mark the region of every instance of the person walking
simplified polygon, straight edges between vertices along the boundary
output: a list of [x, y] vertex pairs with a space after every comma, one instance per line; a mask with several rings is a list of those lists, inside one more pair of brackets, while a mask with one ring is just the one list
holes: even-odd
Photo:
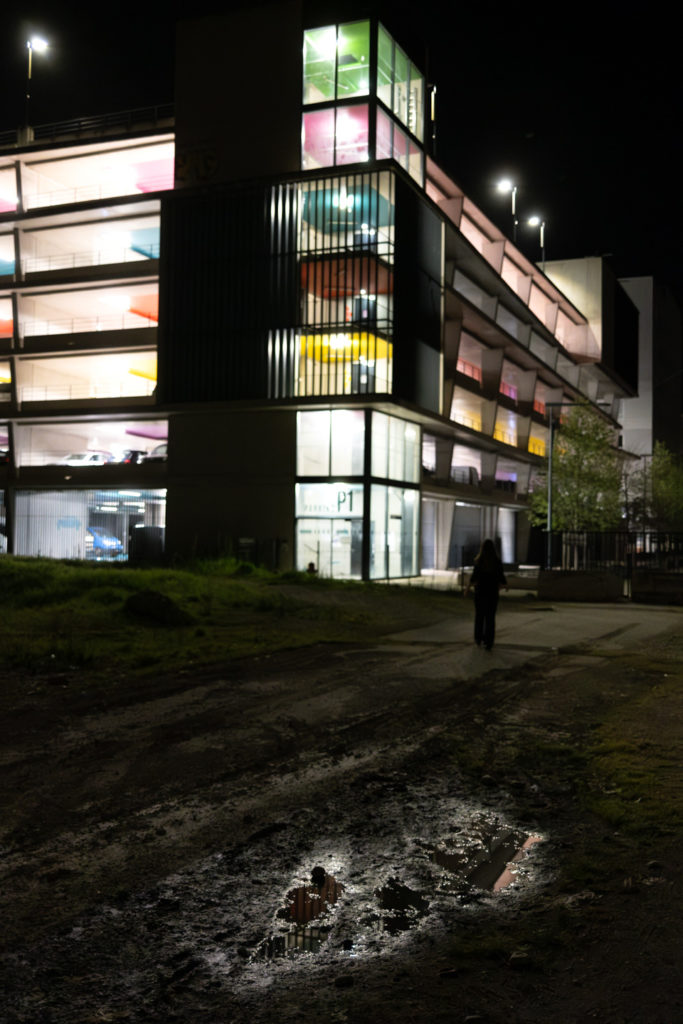
[[479, 646], [483, 643], [486, 649], [491, 651], [495, 636], [495, 618], [501, 585], [507, 589], [507, 580], [503, 571], [502, 563], [491, 539], [485, 539], [476, 558], [473, 571], [465, 591], [465, 597], [469, 594], [471, 588], [474, 587], [475, 595], [475, 616], [474, 635], [475, 643]]

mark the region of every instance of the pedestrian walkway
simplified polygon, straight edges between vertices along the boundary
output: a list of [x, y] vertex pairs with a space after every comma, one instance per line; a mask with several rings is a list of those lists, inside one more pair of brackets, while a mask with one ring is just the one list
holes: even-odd
[[594, 654], [627, 650], [660, 634], [674, 630], [683, 631], [683, 608], [627, 604], [542, 603], [535, 601], [527, 607], [506, 608], [506, 599], [502, 596], [496, 622], [496, 643], [491, 653], [473, 643], [473, 617], [454, 617], [431, 625], [394, 634], [385, 638], [387, 643], [398, 645], [426, 646], [458, 644], [461, 649], [455, 659], [452, 650], [424, 658], [422, 674], [433, 678], [441, 672], [456, 678], [475, 678], [492, 669], [512, 668], [549, 653], [566, 651], [567, 655], [580, 656], [582, 647]]

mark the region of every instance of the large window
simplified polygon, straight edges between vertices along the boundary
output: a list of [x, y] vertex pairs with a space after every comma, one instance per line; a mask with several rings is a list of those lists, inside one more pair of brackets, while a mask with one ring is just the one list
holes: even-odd
[[163, 552], [166, 497], [166, 490], [22, 490], [16, 492], [15, 511], [15, 553], [20, 555], [110, 561], [124, 561], [135, 555], [159, 555]]
[[341, 332], [326, 334], [303, 335], [300, 340], [298, 372], [296, 384], [298, 394], [304, 396], [319, 396], [382, 393], [390, 393], [392, 388], [393, 345], [382, 338], [367, 332]]
[[416, 67], [380, 24], [378, 35], [377, 96], [402, 124], [421, 141], [423, 140], [424, 106], [424, 78]]
[[122, 286], [75, 290], [47, 291], [19, 295], [19, 308], [21, 332], [24, 336], [38, 336], [112, 330], [116, 331], [146, 327], [156, 328], [158, 321], [158, 286], [155, 280]]
[[312, 562], [320, 575], [338, 578], [360, 578], [362, 573], [362, 524], [364, 491], [362, 483], [338, 482], [334, 483], [296, 484], [297, 539], [297, 569], [304, 570]]
[[24, 205], [28, 209], [50, 207], [111, 197], [150, 193], [173, 188], [174, 160], [174, 142], [169, 140], [126, 146], [119, 143], [103, 144], [99, 151], [73, 155], [65, 150], [62, 157], [27, 159], [21, 169]]
[[121, 353], [68, 355], [62, 356], [21, 358], [17, 364], [17, 386], [19, 399], [23, 402], [67, 401], [89, 399], [138, 398], [152, 396], [156, 387], [157, 359], [155, 350], [136, 349]]
[[321, 575], [343, 578], [360, 578], [362, 573], [362, 554], [364, 487], [363, 481], [351, 481], [347, 478], [363, 476], [365, 443], [365, 414], [362, 410], [341, 410], [299, 412], [297, 418], [297, 476], [302, 477], [344, 477], [348, 479], [325, 482], [299, 482], [296, 489], [297, 541], [297, 567], [302, 571], [312, 562]]
[[373, 485], [371, 489], [370, 528], [370, 577], [374, 579], [404, 577], [418, 575], [419, 490], [396, 487]]
[[0, 234], [0, 276], [14, 275], [15, 265], [15, 261], [14, 238], [12, 234]]
[[[143, 461], [149, 456], [157, 458], [160, 446], [167, 442], [168, 424], [166, 420], [152, 419], [99, 420], [79, 418], [69, 422], [23, 422], [16, 424], [14, 431], [14, 460], [18, 467], [57, 465], [67, 465], [69, 474], [76, 466], [93, 467], [106, 478], [110, 471], [117, 471], [117, 464], [126, 464], [134, 472], [144, 474], [150, 467]], [[0, 448], [4, 447], [2, 440], [3, 432], [0, 428]]]
[[376, 159], [385, 159], [392, 158], [402, 166], [418, 183], [422, 184], [423, 178], [423, 156], [419, 147], [398, 126], [393, 120], [380, 110], [377, 110]]
[[297, 414], [297, 476], [362, 476], [364, 467], [365, 415], [362, 410], [341, 410], [304, 411]]
[[318, 110], [305, 113], [303, 117], [303, 142], [302, 167], [306, 170], [329, 166], [365, 162], [369, 159], [368, 105], [364, 104]]
[[374, 411], [372, 421], [372, 476], [412, 483], [420, 482], [420, 428], [416, 424]]
[[368, 95], [369, 89], [370, 61], [370, 26], [368, 20], [336, 26], [328, 26], [304, 32], [304, 81], [303, 85], [304, 105]]
[[[23, 232], [21, 240], [22, 267], [25, 275], [90, 266], [149, 261], [159, 257], [160, 230], [160, 214], [121, 218], [115, 218], [115, 209], [100, 211], [101, 216], [98, 220], [72, 225]], [[2, 241], [0, 237], [0, 273], [2, 269]]]
[[303, 254], [347, 253], [351, 250], [374, 254], [393, 264], [395, 204], [395, 181], [393, 173], [383, 172], [350, 173], [342, 176], [319, 178], [301, 184], [301, 224], [298, 250]]

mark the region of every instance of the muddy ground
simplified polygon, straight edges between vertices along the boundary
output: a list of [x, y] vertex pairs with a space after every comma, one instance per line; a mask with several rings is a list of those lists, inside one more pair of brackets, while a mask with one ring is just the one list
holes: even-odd
[[[448, 659], [462, 657], [463, 644], [322, 645], [190, 674], [85, 687], [77, 673], [4, 680], [2, 729], [2, 987], [0, 1021], [54, 1024], [151, 1021], [208, 1024], [320, 1021], [381, 1024], [419, 1022], [683, 1022], [680, 946], [683, 903], [680, 798], [682, 636], [671, 633], [614, 656], [595, 644], [564, 651], [530, 652], [524, 664], [504, 671], [482, 658], [481, 671], [465, 681], [448, 678]], [[629, 754], [645, 760], [616, 783], [595, 753], [611, 721], [622, 730]]]

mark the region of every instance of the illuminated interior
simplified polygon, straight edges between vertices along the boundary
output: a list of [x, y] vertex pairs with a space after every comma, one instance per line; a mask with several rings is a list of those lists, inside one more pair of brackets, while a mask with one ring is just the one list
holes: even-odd
[[304, 105], [369, 95], [370, 57], [370, 23], [366, 20], [358, 22], [314, 29], [304, 32]]
[[156, 386], [157, 359], [155, 350], [134, 350], [129, 352], [101, 354], [85, 354], [43, 357], [27, 357], [17, 360], [17, 383], [19, 400], [23, 402], [40, 401], [65, 401], [85, 399], [128, 398], [151, 396]]
[[20, 490], [16, 493], [15, 518], [15, 548], [18, 555], [111, 561], [125, 561], [135, 547], [139, 552], [146, 543], [155, 545], [158, 552], [163, 551], [163, 535], [165, 526], [166, 490], [110, 489], [104, 490], [81, 489], [59, 490]]
[[15, 268], [15, 260], [14, 239], [12, 234], [0, 234], [0, 277], [6, 275], [13, 275]]
[[422, 142], [423, 135], [424, 78], [416, 67], [381, 24], [378, 33], [378, 51], [377, 96], [403, 125], [404, 125]]
[[453, 396], [450, 414], [451, 420], [473, 430], [481, 432], [482, 428], [482, 416], [483, 404], [482, 399], [470, 394], [462, 388], [455, 387]]
[[301, 263], [302, 287], [305, 299], [304, 319], [306, 324], [335, 326], [342, 330], [349, 325], [372, 326], [385, 332], [391, 329], [393, 318], [393, 272], [373, 256], [352, 255], [344, 257], [334, 256]]
[[14, 434], [16, 464], [20, 466], [39, 466], [57, 464], [72, 453], [100, 452], [116, 460], [121, 458], [126, 451], [149, 453], [158, 445], [168, 440], [168, 424], [166, 420], [127, 420], [117, 421], [78, 421], [54, 423], [17, 424]]
[[5, 360], [0, 361], [0, 402], [11, 400], [11, 383], [12, 379], [11, 372], [11, 365], [9, 361]]
[[303, 141], [302, 168], [306, 170], [329, 166], [364, 162], [369, 159], [368, 105], [365, 104], [324, 109], [308, 112], [303, 115]]
[[457, 371], [470, 378], [474, 381], [481, 385], [482, 379], [482, 355], [484, 350], [484, 346], [469, 334], [464, 331], [461, 334], [457, 363]]
[[17, 206], [17, 198], [16, 175], [13, 161], [9, 166], [0, 167], [0, 214], [16, 211]]
[[92, 153], [91, 147], [81, 152], [66, 149], [60, 158], [28, 160], [21, 166], [23, 198], [26, 209], [43, 208], [112, 197], [156, 192], [173, 188], [174, 158], [174, 143], [170, 139], [134, 145], [104, 144], [98, 152]]
[[308, 254], [354, 249], [371, 251], [389, 262], [393, 262], [394, 228], [394, 178], [387, 172], [354, 174], [334, 179], [321, 179], [302, 184], [301, 205], [302, 212], [299, 251]]
[[[120, 218], [100, 218], [89, 223], [67, 224], [57, 227], [27, 230], [22, 233], [22, 267], [26, 276], [30, 274], [90, 266], [150, 261], [159, 257], [160, 221], [158, 213], [150, 215]], [[2, 244], [0, 239], [0, 261], [3, 254]]]
[[368, 332], [342, 332], [301, 335], [299, 348], [298, 396], [355, 394], [362, 393], [391, 393], [393, 345], [383, 338]]
[[11, 339], [13, 336], [13, 328], [12, 303], [9, 297], [0, 298], [0, 338], [7, 338]]
[[497, 440], [511, 446], [516, 446], [517, 442], [517, 417], [515, 413], [499, 408], [496, 419], [493, 436]]
[[47, 291], [19, 295], [19, 312], [23, 335], [30, 336], [68, 334], [91, 331], [120, 330], [144, 327], [156, 327], [158, 320], [158, 286], [155, 280], [142, 283], [92, 289]]
[[424, 181], [423, 156], [419, 145], [412, 137], [423, 142], [425, 79], [383, 27], [379, 25], [377, 59], [377, 96], [387, 109], [377, 111], [376, 140], [371, 137], [368, 104], [356, 105], [345, 101], [370, 95], [372, 64], [370, 50], [370, 22], [363, 21], [314, 29], [304, 32], [304, 73], [303, 90], [304, 106], [320, 108], [304, 110], [302, 122], [302, 169], [309, 169], [361, 162], [372, 158], [396, 160], [421, 185]]

